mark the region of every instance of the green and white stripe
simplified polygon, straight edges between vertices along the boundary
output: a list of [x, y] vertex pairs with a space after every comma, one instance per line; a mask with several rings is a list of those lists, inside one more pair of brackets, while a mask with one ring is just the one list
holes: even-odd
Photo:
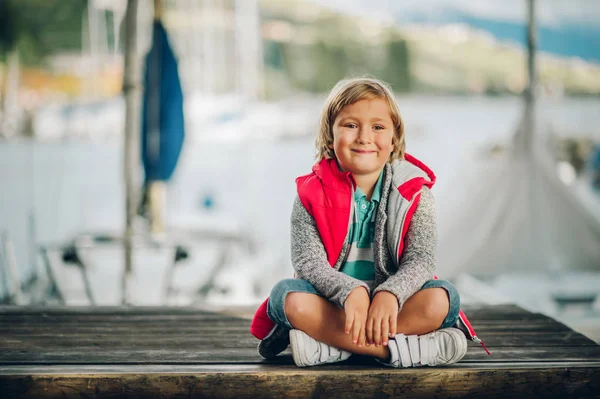
[[345, 263], [341, 266], [340, 271], [348, 275], [365, 282], [372, 290], [375, 274], [373, 248], [375, 221], [379, 202], [381, 197], [381, 187], [383, 171], [379, 177], [374, 189], [371, 201], [367, 200], [366, 195], [358, 186], [354, 194], [354, 201], [352, 221], [349, 233], [349, 251]]

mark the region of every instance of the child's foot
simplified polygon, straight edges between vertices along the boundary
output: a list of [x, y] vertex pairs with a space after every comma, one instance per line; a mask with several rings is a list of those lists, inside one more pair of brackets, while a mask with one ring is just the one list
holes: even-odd
[[299, 367], [314, 366], [329, 363], [341, 362], [347, 359], [351, 356], [350, 352], [344, 351], [318, 341], [312, 338], [301, 330], [291, 329], [289, 334], [294, 362]]
[[274, 358], [288, 347], [290, 343], [288, 330], [278, 325], [275, 325], [269, 334], [264, 339], [259, 342], [258, 347], [258, 352], [260, 356], [266, 359], [270, 359]]
[[457, 362], [465, 356], [467, 349], [467, 342], [463, 333], [458, 328], [444, 328], [425, 335], [411, 335], [397, 334], [394, 339], [389, 340], [388, 345], [390, 352], [390, 359], [386, 362], [378, 361], [387, 366], [400, 368], [405, 367], [436, 366], [449, 365]]

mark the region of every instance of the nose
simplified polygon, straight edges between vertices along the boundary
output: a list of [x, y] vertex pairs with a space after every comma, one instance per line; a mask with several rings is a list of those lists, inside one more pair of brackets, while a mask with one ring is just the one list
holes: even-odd
[[369, 127], [361, 126], [358, 133], [357, 142], [361, 144], [370, 144], [372, 140], [372, 132], [370, 128]]

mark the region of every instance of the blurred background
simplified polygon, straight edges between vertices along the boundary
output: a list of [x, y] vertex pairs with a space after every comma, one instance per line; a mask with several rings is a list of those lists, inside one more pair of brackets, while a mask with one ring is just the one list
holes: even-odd
[[545, 313], [600, 342], [600, 24], [600, 2], [581, 0], [511, 0], [500, 1], [432, 0], [413, 2], [373, 0], [0, 0], [0, 302], [19, 305], [176, 305], [206, 307], [257, 306], [278, 280], [294, 275], [289, 256], [289, 218], [295, 194], [295, 177], [309, 172], [314, 161], [314, 142], [319, 114], [327, 92], [343, 77], [372, 76], [388, 82], [395, 92], [406, 127], [407, 151], [434, 169], [439, 232], [438, 275], [456, 282], [465, 303], [515, 303], [533, 311]]

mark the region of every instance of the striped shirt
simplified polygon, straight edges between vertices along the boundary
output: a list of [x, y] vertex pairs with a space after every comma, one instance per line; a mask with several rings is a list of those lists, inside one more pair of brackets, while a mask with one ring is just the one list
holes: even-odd
[[352, 219], [348, 238], [350, 246], [348, 254], [345, 262], [340, 269], [341, 272], [367, 283], [372, 290], [375, 276], [374, 260], [373, 253], [374, 229], [378, 205], [381, 197], [381, 190], [383, 170], [375, 185], [371, 201], [368, 201], [366, 195], [358, 186], [354, 194], [354, 203]]

